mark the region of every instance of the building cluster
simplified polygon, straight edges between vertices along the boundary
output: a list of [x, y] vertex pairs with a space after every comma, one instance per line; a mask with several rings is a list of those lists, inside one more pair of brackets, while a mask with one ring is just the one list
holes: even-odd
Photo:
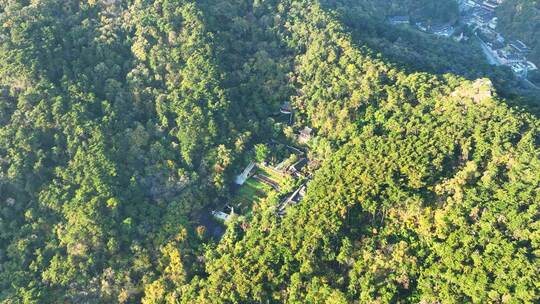
[[438, 36], [445, 37], [451, 37], [455, 32], [455, 27], [450, 24], [436, 24], [430, 25], [426, 23], [422, 22], [420, 22], [415, 23], [415, 24], [418, 29], [424, 32], [430, 33]]
[[[267, 195], [269, 190], [265, 190], [253, 184], [265, 185], [282, 196], [276, 211], [280, 218], [284, 216], [288, 206], [297, 204], [304, 198], [307, 187], [307, 183], [313, 178], [313, 172], [320, 167], [320, 162], [309, 157], [306, 151], [306, 145], [312, 140], [314, 130], [305, 125], [296, 135], [297, 143], [302, 144], [304, 147], [296, 147], [285, 143], [281, 143], [273, 139], [265, 145], [274, 152], [275, 158], [272, 157], [273, 161], [262, 161], [258, 163], [254, 160], [249, 163], [235, 178], [234, 183], [237, 190], [237, 195], [220, 210], [212, 210], [210, 213], [212, 217], [222, 222], [226, 222], [235, 216], [241, 216], [246, 210], [245, 199], [252, 203], [262, 194]], [[280, 107], [280, 112], [284, 114], [291, 114], [293, 109], [290, 103], [285, 103]], [[296, 185], [294, 190], [284, 190], [284, 186], [289, 177]], [[254, 189], [241, 193], [240, 189], [243, 187], [250, 187]]]
[[469, 26], [481, 41], [482, 47], [490, 62], [497, 65], [504, 65], [510, 67], [516, 75], [521, 77], [526, 78], [529, 71], [536, 70], [537, 66], [526, 58], [530, 50], [526, 44], [519, 40], [506, 39], [502, 34], [497, 31], [497, 19], [495, 10], [504, 0], [488, 0], [484, 1], [478, 0], [460, 0], [460, 8], [463, 22]]
[[[459, 5], [462, 23], [467, 25], [475, 34], [480, 40], [483, 50], [491, 64], [509, 66], [518, 77], [527, 78], [528, 72], [539, 69], [536, 65], [527, 59], [527, 57], [531, 50], [525, 43], [519, 40], [505, 38], [502, 34], [497, 31], [498, 20], [495, 11], [504, 0], [459, 0]], [[421, 31], [444, 37], [452, 37], [457, 32], [452, 24], [430, 24], [426, 22], [417, 22], [413, 25]], [[393, 25], [413, 24], [409, 15], [397, 15], [388, 18], [388, 22]], [[455, 35], [454, 39], [458, 41], [469, 39], [462, 32]]]
[[[455, 28], [450, 24], [430, 24], [423, 22], [417, 22], [413, 24], [419, 29], [419, 30], [439, 36], [446, 37], [450, 37], [455, 33]], [[408, 15], [398, 15], [396, 16], [392, 16], [388, 18], [388, 22], [393, 25], [404, 25], [402, 24], [410, 25], [413, 23]]]
[[494, 30], [497, 26], [497, 18], [495, 13], [495, 9], [502, 3], [502, 0], [496, 1], [490, 0], [486, 1], [472, 0], [460, 0], [459, 3], [463, 22], [471, 26], [486, 27], [490, 28]]

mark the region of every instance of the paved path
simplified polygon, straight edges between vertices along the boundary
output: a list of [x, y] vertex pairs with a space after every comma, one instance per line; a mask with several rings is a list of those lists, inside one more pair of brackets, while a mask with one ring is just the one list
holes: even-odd
[[277, 191], [279, 191], [279, 186], [277, 183], [270, 179], [265, 176], [261, 175], [255, 175], [252, 177], [270, 186]]
[[527, 79], [523, 79], [523, 80], [525, 83], [533, 88], [538, 89], [536, 90], [540, 90], [540, 87], [536, 85]]
[[500, 63], [493, 55], [486, 44], [477, 36], [478, 39], [481, 45], [483, 51], [486, 56], [489, 63], [489, 64], [494, 65], [500, 65]]
[[251, 171], [255, 166], [255, 162], [251, 162], [240, 175], [236, 176], [235, 181], [235, 183], [239, 185], [243, 185], [246, 181], [248, 178]]

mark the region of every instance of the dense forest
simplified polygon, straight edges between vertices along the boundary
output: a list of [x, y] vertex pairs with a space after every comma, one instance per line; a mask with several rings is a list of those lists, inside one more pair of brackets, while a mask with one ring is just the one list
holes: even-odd
[[[446, 20], [454, 18], [454, 5], [438, 5], [439, 1], [368, 1], [266, 0], [0, 0], [0, 303], [492, 303], [533, 303], [540, 302], [540, 121], [535, 107], [510, 90], [514, 80], [505, 72], [489, 70], [470, 46], [445, 41], [442, 47], [428, 37], [384, 26], [382, 11], [411, 12], [416, 18]], [[310, 176], [305, 197], [280, 216], [277, 192], [254, 202], [248, 215], [230, 218], [223, 236], [214, 237], [207, 219], [209, 210], [220, 208], [235, 195], [234, 178], [254, 156], [259, 157], [265, 143], [278, 140], [297, 145], [290, 133], [309, 125], [316, 136], [303, 147], [321, 166]], [[286, 101], [294, 108], [294, 122], [283, 122], [275, 114]], [[417, 14], [419, 5], [432, 9]]]

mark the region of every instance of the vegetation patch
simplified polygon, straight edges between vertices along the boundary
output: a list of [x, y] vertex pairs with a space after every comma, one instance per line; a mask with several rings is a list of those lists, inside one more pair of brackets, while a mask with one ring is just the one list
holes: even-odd
[[273, 190], [270, 186], [261, 181], [251, 177], [241, 186], [239, 187], [238, 191], [231, 201], [236, 213], [245, 214], [250, 211], [253, 204], [263, 198], [267, 197], [269, 193]]

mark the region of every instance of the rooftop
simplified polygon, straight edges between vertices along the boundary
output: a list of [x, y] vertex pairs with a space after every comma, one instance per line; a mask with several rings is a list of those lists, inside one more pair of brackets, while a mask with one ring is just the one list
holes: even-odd
[[392, 16], [388, 17], [388, 21], [393, 24], [398, 24], [409, 23], [410, 21], [410, 17], [406, 15], [400, 15], [396, 16]]
[[519, 40], [515, 40], [510, 43], [510, 46], [517, 50], [521, 52], [525, 52], [529, 51], [529, 49], [527, 45], [521, 41]]
[[280, 108], [280, 112], [284, 114], [291, 114], [292, 110], [292, 108], [291, 103], [286, 101], [285, 103], [284, 101]]
[[307, 136], [311, 136], [311, 134], [313, 130], [310, 128], [306, 126], [305, 128], [300, 131], [300, 134], [303, 135]]

